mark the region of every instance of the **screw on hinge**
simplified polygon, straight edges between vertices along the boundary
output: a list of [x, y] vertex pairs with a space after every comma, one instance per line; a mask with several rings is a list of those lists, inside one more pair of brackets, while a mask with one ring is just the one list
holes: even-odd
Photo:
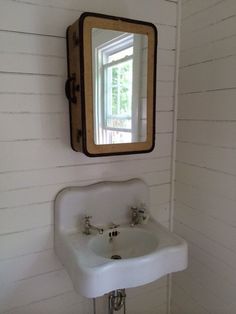
[[82, 135], [82, 131], [78, 129], [77, 132], [77, 142], [80, 143]]
[[76, 32], [74, 32], [73, 35], [73, 41], [75, 46], [79, 45], [79, 39], [76, 34]]

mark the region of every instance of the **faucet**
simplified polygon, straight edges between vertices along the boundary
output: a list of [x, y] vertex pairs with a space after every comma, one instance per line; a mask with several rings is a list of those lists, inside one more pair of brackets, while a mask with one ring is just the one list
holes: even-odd
[[133, 228], [133, 226], [138, 224], [139, 222], [139, 215], [138, 208], [133, 206], [129, 209], [131, 209], [131, 222], [130, 224]]
[[130, 208], [131, 210], [131, 221], [130, 226], [133, 227], [138, 224], [144, 224], [148, 222], [149, 216], [146, 212], [145, 205], [143, 204], [142, 203], [141, 208], [135, 207], [134, 206]]
[[99, 232], [99, 234], [103, 234], [104, 230], [105, 229], [101, 228], [95, 226], [90, 223], [90, 218], [91, 220], [92, 216], [85, 216], [84, 219], [84, 234], [88, 235], [91, 234], [91, 230], [95, 230]]

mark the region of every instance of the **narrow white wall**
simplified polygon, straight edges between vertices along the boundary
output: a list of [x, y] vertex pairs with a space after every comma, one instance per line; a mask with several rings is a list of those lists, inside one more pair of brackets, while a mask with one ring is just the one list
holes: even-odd
[[176, 200], [174, 218], [174, 230], [189, 242], [189, 265], [188, 270], [173, 276], [172, 303], [172, 312], [176, 314], [204, 314], [208, 313], [231, 314], [236, 313], [236, 205], [236, 35], [236, 0], [185, 0], [182, 5], [181, 53], [180, 60], [179, 91], [176, 175], [175, 196]]
[[[135, 177], [141, 178], [150, 186], [151, 200], [151, 208], [156, 218], [167, 226], [169, 222], [170, 187], [171, 168], [173, 100], [176, 26], [176, 1], [172, 0], [122, 0], [118, 1], [104, 0], [99, 1], [85, 0], [0, 0], [0, 143], [1, 147], [0, 162], [0, 314], [59, 314], [92, 313], [91, 302], [78, 296], [74, 291], [69, 277], [54, 254], [53, 247], [53, 202], [58, 191], [67, 186], [74, 185], [82, 185], [103, 180], [123, 180]], [[96, 158], [88, 158], [82, 154], [73, 152], [69, 144], [68, 104], [64, 96], [64, 84], [66, 77], [65, 31], [67, 26], [75, 21], [83, 11], [92, 11], [150, 21], [156, 24], [159, 30], [157, 120], [157, 146], [151, 154]], [[157, 282], [142, 288], [130, 290], [128, 294], [128, 305], [129, 313], [166, 313], [167, 299], [167, 280], [164, 278]], [[105, 314], [105, 302], [102, 297], [98, 302], [99, 309], [98, 314]]]

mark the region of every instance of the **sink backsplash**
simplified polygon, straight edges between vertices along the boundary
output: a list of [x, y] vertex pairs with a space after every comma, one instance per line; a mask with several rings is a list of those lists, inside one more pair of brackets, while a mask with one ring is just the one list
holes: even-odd
[[91, 223], [100, 226], [108, 225], [112, 222], [118, 224], [130, 221], [130, 206], [140, 206], [141, 204], [145, 204], [146, 208], [149, 209], [149, 194], [147, 185], [141, 179], [132, 179], [132, 180], [117, 182], [102, 182], [82, 187], [68, 187], [59, 192], [56, 198], [55, 210], [55, 226], [66, 232], [74, 231], [76, 230], [81, 231], [83, 219], [86, 215], [92, 216]]

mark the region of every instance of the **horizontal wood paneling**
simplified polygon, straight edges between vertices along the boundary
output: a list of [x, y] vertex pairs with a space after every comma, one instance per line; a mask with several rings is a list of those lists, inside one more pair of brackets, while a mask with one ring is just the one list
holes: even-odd
[[236, 93], [235, 71], [236, 67], [236, 31], [235, 27], [236, 17], [236, 2], [232, 0], [191, 0], [182, 2], [182, 17], [179, 92], [176, 167], [174, 230], [188, 241], [189, 247], [189, 265], [186, 271], [177, 273], [173, 276], [172, 297], [172, 314], [195, 313], [234, 314], [236, 310], [235, 292], [236, 282], [235, 270], [236, 260], [235, 232], [236, 220], [236, 157], [235, 153], [236, 143], [236, 113], [235, 109]]
[[236, 69], [236, 56], [229, 56], [231, 57], [216, 60], [194, 65], [180, 69], [180, 77], [179, 90], [180, 94], [195, 92], [199, 92], [204, 91], [211, 90], [236, 88], [235, 67]]
[[186, 225], [202, 234], [223, 246], [231, 250], [236, 253], [236, 249], [235, 236], [236, 231], [235, 227], [212, 217], [207, 216], [203, 211], [195, 209], [185, 205], [177, 200], [176, 202], [175, 213], [176, 219]]
[[[53, 114], [43, 114], [40, 118], [38, 114], [33, 114], [23, 113], [19, 114], [7, 113], [1, 115], [0, 120], [0, 141], [10, 141], [40, 139], [55, 139], [63, 137], [64, 131], [65, 129], [69, 129], [68, 113], [64, 114], [63, 113]], [[173, 112], [157, 112], [157, 133], [163, 133], [172, 132], [172, 128]], [[41, 122], [39, 125], [37, 122], [39, 118]], [[22, 125], [26, 126], [22, 129]], [[12, 127], [14, 123], [14, 128]]]
[[[52, 171], [52, 179], [55, 174], [55, 182], [49, 182], [47, 175], [39, 181], [37, 176], [40, 174], [41, 170], [29, 172], [28, 177], [24, 172], [19, 174], [19, 177], [22, 177], [26, 175], [26, 182], [21, 182], [20, 180], [16, 180], [18, 185], [14, 186], [11, 186], [12, 180], [9, 181], [9, 189], [1, 192], [1, 209], [19, 207], [24, 205], [39, 204], [53, 201], [57, 193], [61, 190], [67, 186], [72, 185], [85, 185], [90, 184], [97, 182], [97, 178], [90, 180], [78, 180], [78, 176], [79, 170], [76, 166], [70, 170], [73, 172], [70, 179], [70, 171], [67, 173], [66, 169], [61, 169], [61, 178], [56, 176], [55, 171]], [[152, 171], [145, 173], [141, 173], [140, 177], [150, 186], [165, 184], [170, 182], [170, 159], [169, 162], [165, 164], [166, 170], [165, 169], [158, 171]], [[133, 177], [133, 174], [129, 175], [125, 174], [125, 175], [103, 178], [105, 180], [120, 180], [120, 181], [129, 179]], [[29, 186], [27, 179], [32, 180], [32, 186]], [[49, 169], [47, 170], [50, 176], [51, 169]], [[12, 178], [13, 173], [9, 174]], [[62, 176], [65, 174], [65, 177]]]
[[183, 20], [191, 16], [191, 15], [195, 15], [215, 5], [220, 2], [222, 1], [220, 0], [201, 0], [195, 1], [189, 0], [191, 1], [186, 1], [182, 0], [183, 5], [182, 6], [182, 16]]
[[[88, 314], [92, 313], [92, 302], [75, 293], [70, 280], [63, 267], [55, 255], [53, 248], [53, 207], [56, 194], [66, 186], [77, 185], [84, 185], [104, 180], [125, 180], [136, 177], [143, 179], [151, 189], [150, 210], [155, 218], [168, 227], [169, 223], [173, 119], [174, 101], [174, 85], [176, 36], [176, 19], [177, 1], [160, 0], [136, 1], [111, 2], [107, 1], [43, 0], [2, 0], [0, 4], [0, 40], [2, 44], [0, 48], [0, 191], [0, 279], [0, 312], [6, 314], [72, 314], [79, 313]], [[157, 112], [156, 145], [153, 153], [127, 156], [118, 156], [99, 158], [89, 158], [82, 154], [73, 152], [70, 147], [69, 138], [69, 122], [68, 103], [64, 95], [64, 84], [66, 76], [66, 44], [65, 37], [66, 27], [75, 21], [83, 11], [93, 11], [153, 22], [157, 26], [159, 34], [157, 65]], [[167, 312], [167, 279], [165, 278], [146, 287], [128, 291], [128, 311], [133, 314], [142, 313], [153, 314], [157, 311], [163, 314]], [[98, 314], [103, 314], [107, 309], [106, 298], [100, 298], [98, 305]]]
[[189, 313], [194, 314], [208, 314], [209, 312], [205, 309], [198, 303], [197, 304], [196, 300], [188, 295], [188, 291], [184, 290], [184, 287], [183, 289], [175, 283], [172, 286], [173, 305], [173, 309], [172, 313], [175, 314], [185, 314]]
[[35, 314], [49, 313], [66, 314], [64, 313], [73, 314], [77, 314], [79, 308], [85, 314], [89, 314], [93, 312], [92, 301], [89, 299], [83, 299], [76, 293], [72, 290], [52, 297], [37, 301], [34, 301], [33, 303], [15, 308], [3, 313], [6, 314], [30, 314], [34, 313]]
[[189, 184], [182, 183], [178, 181], [175, 186], [176, 191], [177, 201], [178, 201], [190, 207], [194, 208], [207, 215], [218, 219], [227, 223], [233, 226], [236, 226], [236, 214], [235, 209], [236, 205], [236, 201], [228, 198], [223, 197], [213, 192], [213, 193], [201, 186], [197, 187]]
[[185, 35], [186, 36], [182, 37], [181, 43], [182, 47], [181, 50], [185, 50], [196, 47], [202, 46], [202, 50], [203, 49], [205, 44], [209, 44], [209, 42], [212, 42], [220, 40], [234, 36], [236, 33], [234, 25], [235, 25], [236, 18], [233, 14], [231, 17], [225, 20], [223, 20], [216, 24], [210, 25], [209, 27], [200, 29], [195, 31], [194, 33], [185, 34]]
[[[187, 33], [189, 33], [196, 31], [194, 30], [206, 28], [211, 25], [219, 23], [224, 20], [225, 20], [230, 17], [236, 13], [235, 6], [235, 1], [233, 0], [227, 0], [223, 1], [217, 0], [219, 1], [205, 1], [205, 5], [203, 5], [203, 1], [200, 1], [201, 9], [197, 12], [195, 11], [196, 14], [194, 14], [189, 18], [185, 18], [183, 24], [183, 26], [181, 30], [183, 38]], [[206, 9], [204, 9], [204, 6], [205, 6]]]
[[[4, 311], [20, 306], [24, 305], [26, 303], [30, 304], [30, 303], [53, 296], [64, 293], [73, 289], [71, 282], [67, 273], [63, 270], [55, 272], [38, 276], [27, 279], [14, 282], [5, 286], [4, 290], [1, 290], [0, 297], [0, 311]], [[6, 294], [9, 297], [4, 298]]]
[[[187, 67], [194, 64], [205, 62], [207, 62], [236, 55], [236, 46], [235, 39], [234, 41], [231, 37], [227, 38], [227, 37], [219, 40], [207, 43], [204, 44], [204, 50], [202, 44], [201, 46], [188, 49], [181, 52], [180, 63], [181, 68], [183, 67]], [[234, 37], [236, 36], [235, 34]]]
[[182, 183], [188, 184], [193, 186], [204, 190], [209, 193], [215, 194], [219, 196], [224, 198], [228, 198], [235, 201], [236, 199], [235, 189], [236, 185], [236, 177], [228, 174], [222, 173], [192, 165], [188, 164], [184, 164], [180, 162], [177, 162], [176, 172], [176, 176], [178, 176], [178, 181]]
[[24, 279], [46, 273], [62, 269], [62, 266], [55, 254], [53, 249], [49, 249], [38, 253], [34, 253], [27, 255], [22, 256], [1, 261], [0, 264], [0, 279], [2, 283], [10, 283], [15, 281]]
[[202, 144], [215, 146], [229, 148], [236, 148], [236, 121], [229, 120], [227, 121], [219, 121], [210, 120], [206, 121], [202, 120], [178, 120], [178, 131], [177, 136], [178, 140], [183, 141]]
[[225, 247], [213, 240], [184, 224], [176, 219], [175, 220], [175, 232], [187, 239], [191, 246], [191, 243], [195, 244], [194, 245], [194, 249], [196, 247], [204, 252], [204, 253], [209, 255], [213, 257], [216, 261], [218, 260], [223, 264], [225, 264], [225, 267], [229, 269], [227, 270], [233, 274], [235, 273], [236, 257], [236, 253], [231, 250]]
[[0, 254], [0, 261], [6, 259], [33, 253], [38, 252], [49, 249], [53, 248], [53, 230], [52, 226], [47, 226], [45, 227], [29, 230], [22, 232], [16, 232], [0, 236], [0, 245], [1, 249]]
[[[179, 96], [179, 111], [178, 118], [182, 120], [212, 120], [216, 121], [227, 120], [236, 120], [236, 108], [235, 103], [236, 93], [236, 89], [232, 90], [226, 90], [218, 91], [203, 93], [199, 93]], [[200, 126], [199, 130], [202, 128]]]
[[218, 171], [227, 173], [236, 176], [236, 162], [235, 164], [236, 156], [236, 150], [214, 147], [205, 145], [201, 145], [189, 143], [178, 142], [177, 157], [178, 161], [185, 163], [190, 163], [194, 165]]

